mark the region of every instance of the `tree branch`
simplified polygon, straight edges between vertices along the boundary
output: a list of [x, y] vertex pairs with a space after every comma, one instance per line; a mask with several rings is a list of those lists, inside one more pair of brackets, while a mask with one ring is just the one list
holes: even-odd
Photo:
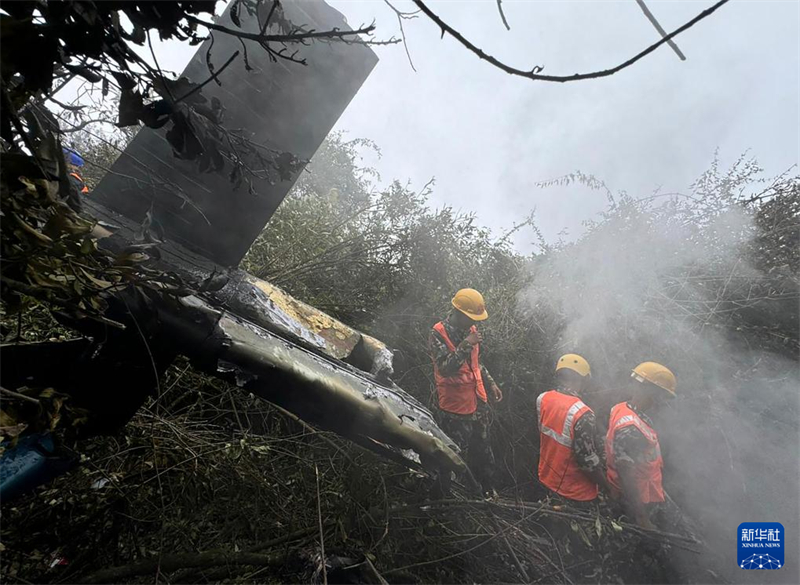
[[544, 75], [540, 74], [542, 67], [538, 66], [529, 71], [522, 70], [511, 66], [484, 52], [436, 15], [422, 0], [412, 0], [434, 23], [440, 27], [442, 34], [449, 34], [465, 47], [482, 59], [511, 75], [522, 77], [533, 80], [555, 82], [567, 82], [606, 77], [610, 76], [634, 64], [654, 51], [659, 47], [712, 14], [731, 0], [721, 0], [654, 44], [648, 47], [633, 57], [618, 65], [608, 69], [570, 75]]
[[66, 104], [56, 99], [53, 96], [49, 96], [44, 98], [51, 101], [63, 109], [68, 111], [75, 112], [79, 112], [86, 108], [86, 105], [81, 106], [77, 106]]
[[266, 19], [261, 27], [260, 34], [263, 35], [265, 34], [270, 22], [272, 17], [276, 10], [279, 4], [279, 0], [273, 0], [273, 3], [268, 14]]
[[403, 26], [403, 19], [412, 19], [416, 18], [416, 13], [410, 13], [401, 11], [389, 2], [389, 0], [383, 0], [395, 13], [397, 17], [400, 29], [402, 40], [408, 60], [412, 70], [416, 72], [416, 69], [413, 63], [409, 50]]
[[34, 398], [0, 387], [0, 393], [4, 394], [10, 397], [35, 404], [40, 405], [40, 401]]
[[184, 100], [200, 90], [205, 86], [212, 81], [216, 81], [219, 76], [235, 59], [240, 54], [237, 49], [231, 56], [219, 69], [218, 71], [212, 73], [210, 77], [203, 82], [196, 86], [179, 98], [175, 100], [176, 104]]
[[319, 481], [319, 474], [318, 467], [315, 463], [315, 469], [317, 504], [317, 510], [320, 541], [320, 556], [322, 568], [323, 580], [323, 585], [328, 585], [326, 563], [327, 565], [324, 542], [324, 530], [321, 509], [321, 503]]
[[497, 7], [501, 17], [501, 19], [503, 23], [507, 30], [511, 30], [504, 13], [502, 6], [502, 0], [497, 0]]
[[[146, 34], [147, 41], [151, 55], [155, 64], [161, 83], [165, 88], [171, 99], [175, 102], [175, 97], [172, 92], [169, 86], [166, 82], [166, 78], [161, 68], [152, 45], [151, 38], [149, 29], [148, 31], [147, 29]], [[213, 36], [212, 38], [212, 46], [213, 44]]]
[[[75, 304], [69, 301], [53, 296], [47, 296], [46, 302], [63, 307], [74, 311], [78, 311], [90, 318], [110, 326], [123, 330], [125, 329], [125, 325], [107, 318], [101, 315], [79, 307]], [[29, 285], [19, 281], [5, 277], [0, 277], [0, 282], [19, 294], [23, 294], [42, 301], [43, 296], [42, 293], [43, 289], [38, 287]]]
[[77, 132], [83, 129], [89, 125], [95, 123], [102, 123], [109, 124], [115, 126], [114, 122], [104, 119], [90, 119], [84, 121], [77, 125], [75, 125], [71, 128], [67, 129], [59, 129], [59, 132], [63, 134], [69, 134]]
[[362, 34], [371, 34], [375, 29], [375, 24], [371, 25], [355, 30], [344, 31], [336, 29], [325, 31], [318, 31], [298, 32], [289, 34], [273, 35], [266, 35], [235, 30], [215, 23], [211, 23], [187, 14], [185, 17], [187, 21], [206, 27], [210, 30], [215, 30], [227, 34], [261, 43], [277, 42], [288, 43], [302, 42], [308, 40], [342, 39], [345, 40], [349, 37], [356, 37]]

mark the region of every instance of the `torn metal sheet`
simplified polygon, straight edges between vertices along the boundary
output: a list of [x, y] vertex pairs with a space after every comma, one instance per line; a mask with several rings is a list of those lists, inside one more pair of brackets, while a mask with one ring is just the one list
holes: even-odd
[[383, 453], [388, 450], [412, 465], [419, 462], [429, 470], [464, 470], [464, 465], [453, 442], [437, 425], [430, 411], [417, 400], [394, 384], [382, 385], [370, 375], [333, 358], [297, 344], [257, 324], [213, 306], [207, 301], [196, 296], [189, 296], [176, 303], [160, 303], [157, 309], [163, 335], [168, 335], [181, 344], [182, 350], [200, 368], [222, 378], [231, 380], [244, 389], [280, 406], [307, 421]]
[[316, 332], [302, 325], [291, 305], [293, 300], [280, 290], [266, 282], [247, 275], [247, 279], [251, 285], [248, 291], [258, 312], [266, 315], [275, 324], [283, 327], [321, 349], [325, 349], [325, 339]]
[[[227, 379], [241, 387], [279, 405], [307, 421], [338, 433], [385, 455], [390, 452], [406, 463], [413, 464], [418, 459], [429, 469], [461, 469], [464, 465], [457, 453], [457, 447], [437, 425], [430, 411], [420, 402], [391, 381], [392, 353], [383, 343], [290, 296], [279, 288], [240, 270], [227, 270], [174, 243], [161, 244], [153, 266], [176, 274], [199, 289], [197, 294], [185, 296], [177, 304], [165, 298], [156, 303], [160, 330], [153, 335], [172, 340], [180, 353], [188, 356], [207, 373]], [[90, 211], [109, 225], [117, 226], [113, 234], [100, 240], [102, 246], [113, 251], [122, 251], [129, 244], [136, 227], [127, 219], [91, 201]], [[204, 290], [203, 284], [216, 280], [221, 283], [212, 290]], [[406, 455], [410, 450], [417, 454], [413, 458]]]
[[382, 373], [386, 378], [393, 373], [393, 354], [381, 341], [357, 331], [324, 312], [293, 297], [278, 287], [266, 281], [246, 273], [238, 282], [236, 294], [230, 295], [226, 306], [233, 312], [257, 323], [279, 327], [323, 351], [330, 356], [347, 362], [375, 375]]
[[[293, 297], [278, 287], [241, 270], [224, 268], [174, 242], [159, 244], [159, 258], [153, 261], [154, 267], [175, 273], [199, 289], [210, 289], [197, 293], [212, 305], [227, 310], [306, 347], [347, 363], [366, 372], [386, 378], [392, 375], [393, 354], [390, 349], [381, 341], [358, 331], [327, 314]], [[107, 226], [93, 235], [101, 239], [102, 246], [115, 252], [121, 252], [133, 241], [139, 226], [130, 220], [88, 198], [85, 205], [90, 213]], [[215, 282], [217, 286], [207, 286]]]

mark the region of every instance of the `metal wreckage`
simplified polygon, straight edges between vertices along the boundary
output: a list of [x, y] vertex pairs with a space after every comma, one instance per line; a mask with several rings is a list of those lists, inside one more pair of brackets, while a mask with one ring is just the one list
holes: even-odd
[[[217, 173], [198, 174], [196, 163], [177, 159], [162, 132], [145, 128], [140, 131], [85, 203], [86, 211], [98, 220], [99, 245], [117, 253], [138, 245], [156, 269], [174, 274], [183, 281], [195, 283], [192, 294], [178, 296], [128, 290], [111, 295], [107, 317], [124, 325], [120, 328], [76, 323], [85, 337], [72, 341], [3, 346], [2, 387], [42, 386], [70, 394], [72, 404], [90, 410], [83, 436], [112, 432], [125, 424], [158, 386], [159, 378], [178, 355], [187, 356], [198, 369], [233, 383], [315, 425], [327, 429], [407, 466], [445, 473], [466, 468], [453, 443], [437, 425], [429, 409], [391, 381], [393, 354], [383, 343], [286, 294], [281, 289], [235, 268], [289, 191], [302, 168], [273, 181], [266, 177], [250, 189], [235, 186], [228, 176]], [[302, 49], [307, 66], [270, 62], [267, 52], [254, 52], [248, 58], [255, 73], [231, 68], [219, 75], [221, 84], [207, 84], [202, 93], [226, 104], [226, 127], [248, 129], [254, 142], [305, 160], [311, 157], [376, 64], [378, 58], [368, 46], [350, 43], [312, 43]], [[0, 458], [0, 476], [3, 500], [22, 493], [69, 469], [75, 463], [54, 453], [52, 438], [42, 433], [20, 441]], [[286, 18], [314, 30], [348, 29], [341, 14], [323, 3], [284, 2]], [[182, 74], [198, 83], [208, 77], [206, 40]], [[238, 49], [238, 39], [219, 34], [213, 54], [226, 55]], [[158, 228], [158, 244], [141, 245], [146, 227]], [[227, 11], [218, 22], [228, 24], [232, 17]]]

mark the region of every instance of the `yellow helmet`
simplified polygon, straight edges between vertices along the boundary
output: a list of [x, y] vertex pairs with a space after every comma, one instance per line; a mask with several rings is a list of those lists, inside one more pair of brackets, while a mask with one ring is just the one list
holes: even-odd
[[663, 365], [653, 362], [643, 362], [633, 369], [631, 376], [640, 382], [647, 381], [669, 392], [673, 397], [676, 396], [676, 378], [672, 372]]
[[452, 299], [452, 306], [470, 318], [475, 321], [481, 321], [488, 318], [488, 314], [485, 308], [483, 296], [476, 290], [469, 288], [465, 288], [458, 291]]
[[591, 377], [591, 370], [588, 361], [581, 356], [576, 354], [565, 354], [559, 358], [556, 367], [556, 372], [562, 369], [569, 369], [584, 377]]

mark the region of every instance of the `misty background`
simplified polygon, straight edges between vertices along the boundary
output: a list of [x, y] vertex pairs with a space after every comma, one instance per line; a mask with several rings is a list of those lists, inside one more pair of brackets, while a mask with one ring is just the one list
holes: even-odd
[[[764, 263], [759, 238], [765, 231], [764, 215], [741, 205], [738, 196], [758, 175], [744, 159], [731, 169], [711, 168], [688, 196], [662, 204], [620, 196], [581, 239], [537, 257], [531, 263], [532, 283], [518, 295], [521, 310], [530, 314], [561, 314], [563, 323], [554, 340], [565, 351], [576, 351], [591, 361], [594, 387], [584, 398], [605, 425], [609, 408], [631, 396], [630, 370], [639, 362], [656, 361], [667, 365], [678, 377], [678, 398], [659, 411], [649, 413], [659, 434], [665, 461], [664, 486], [692, 524], [699, 527], [711, 552], [695, 558], [675, 550], [675, 562], [684, 566], [685, 574], [711, 581], [721, 569], [733, 582], [792, 582], [798, 579], [798, 568], [787, 561], [796, 549], [800, 514], [798, 508], [797, 423], [800, 380], [796, 349], [770, 343], [769, 336], [782, 330], [790, 336], [797, 328], [797, 297], [781, 293], [780, 277], [789, 275], [780, 259]], [[754, 575], [729, 566], [738, 525], [750, 518], [780, 518], [785, 528], [787, 563], [783, 574]]]
[[[435, 175], [434, 201], [477, 213], [483, 223], [495, 228], [506, 227], [535, 207], [544, 236], [551, 241], [565, 228], [573, 237], [582, 230], [581, 223], [605, 207], [605, 197], [582, 188], [541, 190], [535, 184], [581, 170], [637, 197], [654, 192], [684, 191], [709, 165], [717, 148], [722, 162], [733, 163], [747, 148], [774, 175], [797, 163], [800, 96], [800, 3], [788, 1], [733, 1], [675, 39], [688, 59], [682, 63], [666, 45], [630, 68], [606, 79], [564, 84], [533, 82], [507, 75], [477, 58], [423, 17], [403, 22], [408, 48], [417, 71], [412, 70], [402, 47], [375, 48], [381, 60], [336, 127], [376, 141], [384, 155], [375, 165], [387, 179], [408, 177], [419, 187]], [[605, 68], [623, 61], [657, 40], [658, 35], [634, 1], [503, 1], [511, 31], [504, 29], [493, 0], [481, 2], [431, 2], [431, 8], [484, 51], [521, 68], [543, 65], [545, 74], [565, 74]], [[400, 35], [396, 17], [382, 2], [332, 1], [353, 26], [376, 19], [379, 36]], [[647, 4], [668, 32], [676, 28], [713, 3], [656, 1]], [[396, 2], [397, 9], [412, 11], [411, 2]], [[515, 243], [524, 248], [532, 242], [524, 236]]]
[[[675, 39], [688, 60], [682, 62], [666, 45], [626, 70], [604, 79], [559, 84], [517, 79], [483, 62], [422, 15], [402, 22], [414, 72], [402, 44], [372, 47], [381, 59], [334, 128], [352, 138], [369, 138], [379, 146], [382, 157], [365, 148], [364, 163], [379, 170], [384, 185], [397, 178], [419, 189], [434, 177], [431, 202], [478, 214], [481, 223], [501, 233], [535, 209], [543, 236], [549, 242], [579, 236], [586, 221], [605, 208], [607, 198], [580, 185], [542, 188], [536, 185], [578, 171], [604, 180], [612, 190], [623, 190], [638, 198], [658, 193], [685, 192], [716, 157], [730, 165], [744, 152], [756, 157], [769, 175], [776, 175], [797, 164], [800, 154], [800, 3], [790, 0], [734, 0]], [[430, 2], [433, 10], [482, 49], [516, 67], [545, 66], [544, 73], [565, 74], [607, 68], [628, 58], [658, 40], [658, 34], [633, 0], [597, 1], [504, 0], [503, 5], [511, 30], [504, 29], [494, 0], [474, 1]], [[329, 3], [344, 14], [351, 27], [376, 22], [375, 39], [401, 38], [398, 18], [382, 0], [333, 0]], [[652, 1], [648, 4], [667, 32], [676, 29], [713, 3], [704, 1]], [[175, 41], [162, 42], [153, 34], [153, 46], [163, 69], [180, 73], [195, 49]], [[523, 253], [537, 248], [535, 240], [525, 233], [514, 235], [514, 242]], [[391, 2], [399, 11], [414, 11], [411, 1]], [[153, 63], [148, 47], [135, 47], [142, 57]], [[75, 88], [62, 92], [66, 100]]]

